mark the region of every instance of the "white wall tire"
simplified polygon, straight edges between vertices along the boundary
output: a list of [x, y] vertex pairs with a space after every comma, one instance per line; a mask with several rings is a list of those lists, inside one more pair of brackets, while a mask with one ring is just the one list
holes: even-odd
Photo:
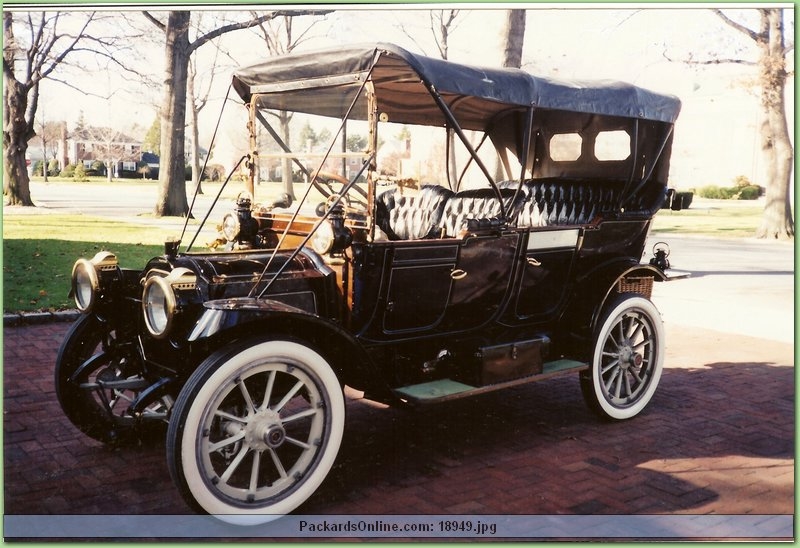
[[634, 294], [623, 294], [609, 305], [596, 332], [590, 369], [581, 373], [581, 388], [585, 399], [590, 408], [604, 418], [615, 420], [629, 419], [639, 414], [648, 404], [657, 389], [663, 369], [665, 335], [661, 316], [654, 304], [647, 298]]
[[231, 523], [244, 524], [265, 523], [294, 510], [316, 491], [332, 467], [341, 444], [344, 426], [345, 404], [339, 380], [325, 359], [313, 349], [296, 342], [283, 340], [261, 341], [243, 342], [228, 350], [209, 357], [189, 379], [176, 402], [167, 435], [167, 457], [171, 475], [183, 496], [191, 506]]

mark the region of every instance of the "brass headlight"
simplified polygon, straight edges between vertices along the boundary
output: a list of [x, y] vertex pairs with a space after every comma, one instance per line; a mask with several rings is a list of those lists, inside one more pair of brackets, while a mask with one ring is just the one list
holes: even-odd
[[196, 276], [192, 271], [186, 268], [177, 268], [165, 277], [155, 275], [148, 278], [144, 285], [142, 303], [144, 318], [147, 329], [153, 337], [158, 339], [165, 338], [171, 331], [178, 308], [178, 300], [175, 291], [192, 290], [196, 287]]
[[71, 292], [77, 307], [81, 312], [87, 314], [91, 312], [95, 305], [101, 289], [100, 277], [99, 273], [116, 269], [118, 265], [117, 257], [112, 253], [105, 251], [100, 251], [91, 260], [83, 259], [77, 260], [73, 267], [71, 279]]
[[317, 229], [313, 237], [311, 242], [313, 250], [319, 254], [322, 255], [326, 254], [332, 250], [334, 244], [335, 238], [334, 228], [331, 222], [325, 220]]

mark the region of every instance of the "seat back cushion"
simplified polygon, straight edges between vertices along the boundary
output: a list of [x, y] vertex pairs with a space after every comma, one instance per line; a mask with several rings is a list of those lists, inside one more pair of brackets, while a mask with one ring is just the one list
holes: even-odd
[[396, 189], [385, 191], [376, 197], [376, 222], [390, 240], [406, 240], [421, 239], [437, 235], [441, 217], [446, 202], [454, 194], [449, 189], [435, 185], [422, 185], [417, 192], [406, 190], [402, 193]]

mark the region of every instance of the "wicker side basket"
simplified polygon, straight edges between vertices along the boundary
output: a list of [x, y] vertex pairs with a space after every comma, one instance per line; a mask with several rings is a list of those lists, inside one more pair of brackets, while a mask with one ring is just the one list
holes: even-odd
[[651, 298], [654, 279], [651, 275], [646, 277], [630, 277], [619, 279], [617, 286], [617, 291], [620, 293], [635, 293], [643, 295], [648, 298]]

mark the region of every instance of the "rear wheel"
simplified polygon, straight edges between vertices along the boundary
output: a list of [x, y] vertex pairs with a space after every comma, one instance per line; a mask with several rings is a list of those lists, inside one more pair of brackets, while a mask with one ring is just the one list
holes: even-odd
[[649, 402], [655, 392], [662, 372], [664, 352], [664, 331], [661, 316], [651, 301], [643, 296], [634, 294], [622, 294], [608, 306], [596, 333], [591, 368], [581, 373], [581, 389], [587, 404], [602, 417], [617, 420], [632, 418], [641, 412]]
[[210, 356], [188, 380], [176, 403], [167, 436], [167, 457], [171, 475], [186, 501], [195, 508], [233, 523], [254, 524], [266, 522], [292, 511], [314, 493], [330, 471], [338, 452], [343, 434], [345, 406], [343, 394], [337, 377], [327, 361], [316, 351], [298, 342], [283, 340], [250, 340]]

